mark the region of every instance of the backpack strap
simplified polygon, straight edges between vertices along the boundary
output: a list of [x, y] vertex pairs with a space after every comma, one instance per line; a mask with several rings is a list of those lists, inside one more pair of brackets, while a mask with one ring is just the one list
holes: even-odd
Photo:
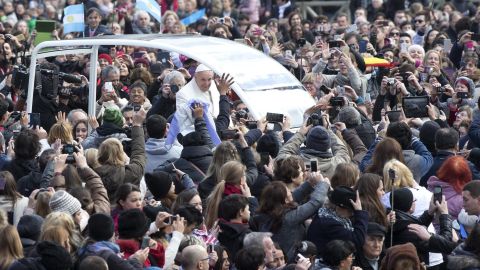
[[190, 163], [190, 165], [192, 165], [197, 171], [198, 172], [205, 178], [206, 176], [206, 174], [199, 168], [193, 163], [189, 161], [186, 161]]

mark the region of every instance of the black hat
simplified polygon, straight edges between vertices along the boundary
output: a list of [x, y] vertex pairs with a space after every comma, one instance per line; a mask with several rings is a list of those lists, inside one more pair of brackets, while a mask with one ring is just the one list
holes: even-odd
[[256, 149], [258, 153], [264, 152], [268, 152], [271, 157], [273, 158], [277, 157], [280, 147], [280, 145], [279, 141], [274, 133], [267, 133], [264, 135], [258, 140]]
[[171, 177], [170, 178], [170, 174], [162, 171], [159, 171], [151, 173], [146, 173], [145, 176], [145, 181], [148, 188], [157, 201], [166, 197], [171, 187], [173, 181]]
[[201, 146], [205, 145], [204, 141], [202, 137], [201, 133], [194, 131], [195, 132], [191, 132], [185, 135], [182, 140], [182, 143], [184, 147], [191, 146]]
[[30, 239], [36, 241], [38, 240], [41, 232], [41, 227], [44, 221], [44, 219], [40, 216], [33, 214], [31, 215], [25, 215], [21, 217], [17, 226], [17, 229], [20, 237], [23, 238]]
[[334, 204], [343, 208], [351, 209], [352, 210], [354, 209], [352, 204], [351, 204], [350, 200], [355, 201], [356, 199], [356, 195], [355, 191], [351, 188], [346, 186], [337, 186], [333, 191], [329, 193], [329, 198], [330, 202]]
[[114, 223], [112, 218], [108, 215], [101, 213], [97, 213], [89, 217], [88, 224], [88, 233], [89, 237], [96, 241], [107, 241], [113, 237], [114, 231]]
[[53, 242], [49, 241], [41, 241], [37, 246], [36, 251], [41, 257], [40, 261], [43, 266], [48, 270], [54, 270], [63, 269], [61, 270], [71, 269], [73, 266], [72, 258], [68, 251], [63, 247]]
[[141, 210], [137, 209], [130, 209], [121, 213], [118, 219], [118, 231], [120, 239], [127, 239], [140, 238], [144, 236], [148, 229], [149, 224], [147, 219], [145, 215]]
[[394, 199], [394, 203], [392, 208], [395, 210], [399, 210], [404, 212], [408, 212], [410, 210], [414, 200], [413, 194], [410, 190], [409, 188], [401, 188], [393, 191], [390, 195], [390, 204], [392, 204], [392, 195]]
[[387, 231], [385, 227], [377, 223], [371, 222], [368, 223], [367, 231], [367, 235], [378, 236], [385, 236]]

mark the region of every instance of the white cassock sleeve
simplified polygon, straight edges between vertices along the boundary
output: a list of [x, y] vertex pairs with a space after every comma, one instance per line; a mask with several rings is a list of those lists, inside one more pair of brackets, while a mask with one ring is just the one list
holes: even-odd
[[183, 93], [178, 92], [176, 98], [176, 114], [177, 120], [180, 128], [179, 132], [185, 135], [193, 131], [194, 131], [194, 121], [191, 108], [189, 106], [187, 102], [189, 102], [188, 101], [183, 94]]

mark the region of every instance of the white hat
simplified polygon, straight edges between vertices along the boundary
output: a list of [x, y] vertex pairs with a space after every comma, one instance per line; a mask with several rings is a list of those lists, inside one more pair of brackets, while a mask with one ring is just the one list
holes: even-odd
[[78, 212], [81, 208], [81, 203], [74, 197], [65, 191], [62, 190], [60, 191], [55, 192], [50, 200], [49, 205], [53, 213], [54, 212], [64, 212], [73, 215]]
[[205, 65], [203, 64], [199, 64], [201, 65], [198, 65], [195, 72], [210, 71], [212, 71], [212, 69], [211, 69]]

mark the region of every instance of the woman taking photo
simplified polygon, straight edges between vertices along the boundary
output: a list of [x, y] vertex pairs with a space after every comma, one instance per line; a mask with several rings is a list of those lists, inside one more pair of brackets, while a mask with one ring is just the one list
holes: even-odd
[[[251, 219], [250, 223], [252, 231], [265, 231], [268, 227], [268, 231], [273, 233], [272, 240], [278, 242], [281, 248], [290, 254], [292, 253], [294, 244], [302, 241], [306, 232], [306, 226], [305, 221], [318, 211], [319, 208], [323, 206], [329, 187], [328, 179], [324, 179], [320, 172], [313, 172], [309, 177], [308, 182], [306, 182], [292, 193], [283, 182], [275, 181], [265, 187], [262, 193], [258, 214]], [[300, 205], [308, 196], [310, 196], [309, 201]]]

